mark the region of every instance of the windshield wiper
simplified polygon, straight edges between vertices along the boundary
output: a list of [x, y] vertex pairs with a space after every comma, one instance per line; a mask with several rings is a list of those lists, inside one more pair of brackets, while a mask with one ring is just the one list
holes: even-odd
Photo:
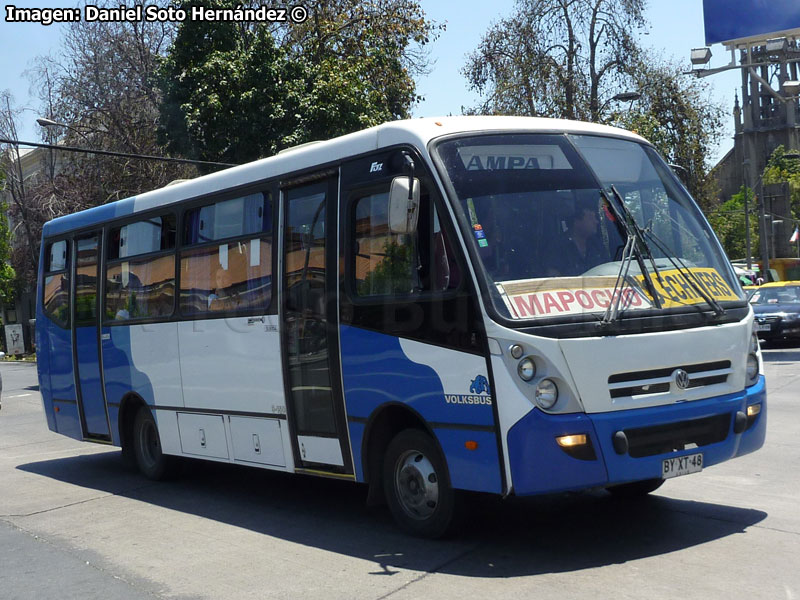
[[601, 188], [601, 194], [605, 202], [614, 213], [615, 218], [628, 237], [623, 252], [622, 263], [618, 272], [611, 304], [607, 309], [601, 325], [609, 325], [619, 317], [619, 307], [622, 297], [622, 290], [617, 294], [620, 279], [623, 279], [625, 284], [629, 284], [628, 275], [631, 260], [635, 254], [641, 272], [643, 276], [643, 283], [652, 298], [656, 308], [661, 308], [661, 300], [645, 266], [643, 258], [645, 254], [648, 256], [658, 279], [661, 283], [660, 273], [656, 267], [650, 250], [643, 236], [641, 231], [616, 188], [610, 186], [618, 202], [618, 206], [613, 203]]
[[[649, 261], [659, 283], [663, 289], [664, 285], [660, 272], [657, 267], [652, 252], [644, 238], [644, 231], [636, 222], [632, 214], [625, 203], [623, 198], [620, 193], [613, 184], [611, 189], [625, 213], [629, 225], [635, 234], [640, 245], [640, 249], [646, 250]], [[646, 279], [650, 284], [647, 289], [652, 293], [657, 308], [661, 308], [660, 298], [646, 273], [642, 272]]]
[[[626, 243], [623, 250], [620, 268], [617, 274], [614, 288], [612, 294], [612, 300], [606, 310], [603, 319], [597, 324], [605, 326], [609, 325], [617, 319], [619, 314], [619, 306], [624, 289], [628, 282], [628, 273], [635, 249], [635, 239], [632, 235], [628, 235]], [[622, 286], [620, 289], [620, 282], [622, 282]]]
[[718, 318], [726, 314], [726, 310], [707, 292], [702, 288], [696, 275], [679, 257], [675, 256], [666, 243], [650, 229], [644, 231], [659, 249], [678, 271], [682, 274], [684, 278], [712, 309]]

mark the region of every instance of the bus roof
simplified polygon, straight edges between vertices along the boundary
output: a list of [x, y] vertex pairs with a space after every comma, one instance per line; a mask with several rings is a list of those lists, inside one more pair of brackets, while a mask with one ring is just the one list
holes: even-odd
[[268, 179], [288, 173], [313, 167], [398, 144], [413, 144], [425, 153], [428, 143], [435, 138], [451, 134], [513, 131], [612, 135], [638, 141], [646, 141], [634, 133], [608, 126], [575, 121], [529, 117], [482, 116], [457, 116], [394, 121], [322, 142], [290, 148], [274, 156], [238, 166], [55, 219], [44, 225], [43, 233], [44, 237], [50, 237], [159, 207]]

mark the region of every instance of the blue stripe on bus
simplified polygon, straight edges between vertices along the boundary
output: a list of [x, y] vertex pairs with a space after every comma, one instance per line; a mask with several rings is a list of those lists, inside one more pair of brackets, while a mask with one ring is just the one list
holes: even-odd
[[[109, 336], [102, 342], [105, 388], [108, 403], [118, 405], [126, 395], [132, 392], [140, 397], [146, 404], [153, 406], [155, 402], [155, 396], [153, 386], [149, 377], [135, 366], [132, 356], [131, 330], [128, 326], [103, 327], [103, 334]], [[116, 426], [116, 421], [112, 418], [112, 427]]]
[[[566, 415], [548, 415], [535, 408], [512, 427], [508, 435], [509, 458], [515, 494], [524, 495], [582, 489], [661, 477], [663, 458], [702, 453], [704, 468], [720, 463], [734, 457], [754, 451], [763, 445], [766, 427], [766, 392], [763, 375], [757, 384], [738, 394], [730, 394], [692, 402], [638, 409], [595, 414], [588, 416], [582, 413]], [[723, 441], [691, 449], [637, 458], [619, 454], [614, 450], [612, 441], [614, 433], [621, 430], [678, 422], [723, 414], [731, 416], [731, 427], [727, 436]], [[597, 456], [596, 460], [585, 461], [570, 457], [560, 449], [555, 440], [556, 436], [583, 433], [589, 434]], [[762, 403], [761, 414], [743, 434], [733, 434], [733, 415], [738, 411], [745, 411], [748, 404]]]
[[[386, 403], [399, 402], [408, 405], [429, 422], [447, 423], [465, 425], [494, 426], [494, 417], [491, 404], [447, 404], [441, 378], [431, 366], [410, 360], [403, 351], [398, 337], [348, 326], [341, 326], [341, 348], [343, 381], [348, 413], [350, 417], [368, 418], [376, 408]], [[431, 352], [453, 352], [453, 369], [459, 369], [458, 359], [463, 353], [431, 346]], [[457, 391], [468, 396], [471, 379], [478, 373], [464, 373], [464, 389]]]
[[55, 431], [60, 434], [76, 439], [82, 439], [82, 434], [77, 404], [69, 402], [55, 402], [54, 413]]
[[555, 436], [584, 433], [589, 435], [595, 448], [598, 449], [598, 440], [591, 420], [583, 413], [563, 415], [550, 415], [534, 408], [511, 428], [508, 434], [508, 451], [514, 492], [517, 496], [585, 488], [605, 484], [608, 479], [603, 458], [599, 452], [596, 460], [586, 461], [570, 457], [557, 445]]
[[[750, 389], [747, 395], [743, 392], [723, 395], [702, 400], [636, 410], [597, 414], [591, 417], [597, 431], [606, 460], [610, 484], [662, 476], [662, 460], [667, 456], [680, 456], [702, 452], [704, 468], [726, 461], [735, 456], [742, 439], [751, 437], [758, 432], [759, 427], [749, 430], [742, 435], [733, 434], [733, 415], [738, 411], [745, 411], [746, 398], [757, 391]], [[619, 430], [647, 427], [708, 417], [722, 414], [730, 415], [729, 433], [723, 441], [687, 450], [634, 459], [626, 455], [618, 455], [612, 448], [612, 435]], [[763, 381], [753, 387], [763, 386]]]
[[49, 327], [44, 326], [45, 320], [41, 311], [41, 306], [37, 306], [37, 312], [36, 316], [39, 326], [35, 328], [37, 355], [37, 372], [39, 384], [39, 391], [42, 398], [44, 410], [49, 430], [56, 431], [55, 415], [53, 411], [50, 372], [50, 354], [49, 350], [50, 342]]
[[[399, 338], [349, 326], [341, 326], [342, 376], [348, 416], [367, 420], [380, 407], [386, 404], [402, 403], [410, 407], [429, 423], [463, 425], [467, 428], [436, 428], [434, 432], [445, 454], [453, 487], [478, 491], [501, 491], [497, 444], [494, 432], [470, 430], [467, 426], [490, 427], [495, 425], [491, 405], [455, 405], [446, 403], [442, 382], [435, 370], [427, 365], [412, 361], [403, 352]], [[350, 421], [349, 427], [357, 480], [364, 481], [362, 458], [362, 444], [365, 428], [362, 423]], [[478, 441], [478, 450], [468, 451], [464, 445], [466, 440]], [[470, 378], [477, 374], [465, 373], [465, 392], [468, 392]], [[460, 352], [452, 351], [454, 359], [453, 368], [458, 368], [457, 360]], [[448, 351], [433, 346], [431, 351]]]
[[43, 237], [53, 237], [71, 231], [87, 227], [110, 220], [127, 216], [133, 214], [135, 197], [95, 207], [73, 214], [58, 218], [45, 224], [43, 230]]
[[759, 380], [756, 384], [747, 389], [746, 405], [761, 403], [761, 411], [752, 424], [742, 435], [737, 448], [735, 456], [741, 456], [755, 451], [762, 447], [764, 443], [766, 435], [767, 417], [767, 398], [766, 381], [764, 376], [760, 375]]
[[[54, 325], [40, 310], [37, 314], [37, 349], [37, 368], [40, 374], [40, 391], [47, 416], [48, 427], [52, 430], [77, 439], [83, 439], [79, 421], [72, 422], [77, 418], [76, 390], [74, 382], [71, 331]], [[72, 402], [72, 408], [58, 405], [68, 413], [60, 415], [54, 411], [54, 399]]]
[[[434, 430], [446, 458], [452, 484], [454, 488], [480, 492], [495, 493], [502, 493], [502, 486], [499, 468], [498, 449], [496, 437], [494, 432], [479, 431], [460, 429], [446, 429], [438, 428]], [[478, 446], [473, 450], [468, 450], [465, 445], [467, 441], [476, 442]]]
[[107, 421], [98, 358], [97, 328], [93, 326], [88, 327], [77, 327], [75, 331], [76, 337], [76, 351], [78, 359], [78, 373], [80, 380], [80, 386], [82, 405], [88, 434], [108, 435], [109, 431]]

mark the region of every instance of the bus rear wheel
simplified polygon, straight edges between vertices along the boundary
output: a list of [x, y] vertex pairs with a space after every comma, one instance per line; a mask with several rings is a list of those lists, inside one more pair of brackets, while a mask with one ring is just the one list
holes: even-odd
[[433, 439], [425, 433], [416, 429], [407, 429], [395, 436], [389, 444], [384, 458], [383, 477], [384, 491], [387, 503], [396, 522], [406, 531], [417, 536], [429, 538], [438, 538], [450, 532], [455, 523], [456, 509], [456, 499], [447, 474], [445, 462]]
[[155, 421], [148, 407], [141, 406], [136, 414], [133, 431], [133, 441], [135, 460], [140, 471], [148, 478], [154, 480], [163, 480], [171, 478], [174, 474], [176, 465], [174, 457], [163, 454], [160, 439]]

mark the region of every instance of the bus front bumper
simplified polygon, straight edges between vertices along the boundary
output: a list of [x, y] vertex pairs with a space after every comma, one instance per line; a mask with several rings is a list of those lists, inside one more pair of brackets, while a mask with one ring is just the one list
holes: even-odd
[[[648, 408], [592, 414], [549, 415], [535, 408], [509, 430], [508, 447], [513, 489], [515, 495], [529, 495], [608, 486], [628, 482], [662, 477], [665, 459], [701, 454], [704, 468], [756, 450], [763, 445], [766, 429], [766, 385], [762, 374], [756, 384], [742, 392], [685, 403]], [[560, 436], [585, 434], [591, 447], [562, 449], [557, 440]], [[759, 405], [760, 411], [742, 423], [740, 413], [747, 415], [747, 407]]]

